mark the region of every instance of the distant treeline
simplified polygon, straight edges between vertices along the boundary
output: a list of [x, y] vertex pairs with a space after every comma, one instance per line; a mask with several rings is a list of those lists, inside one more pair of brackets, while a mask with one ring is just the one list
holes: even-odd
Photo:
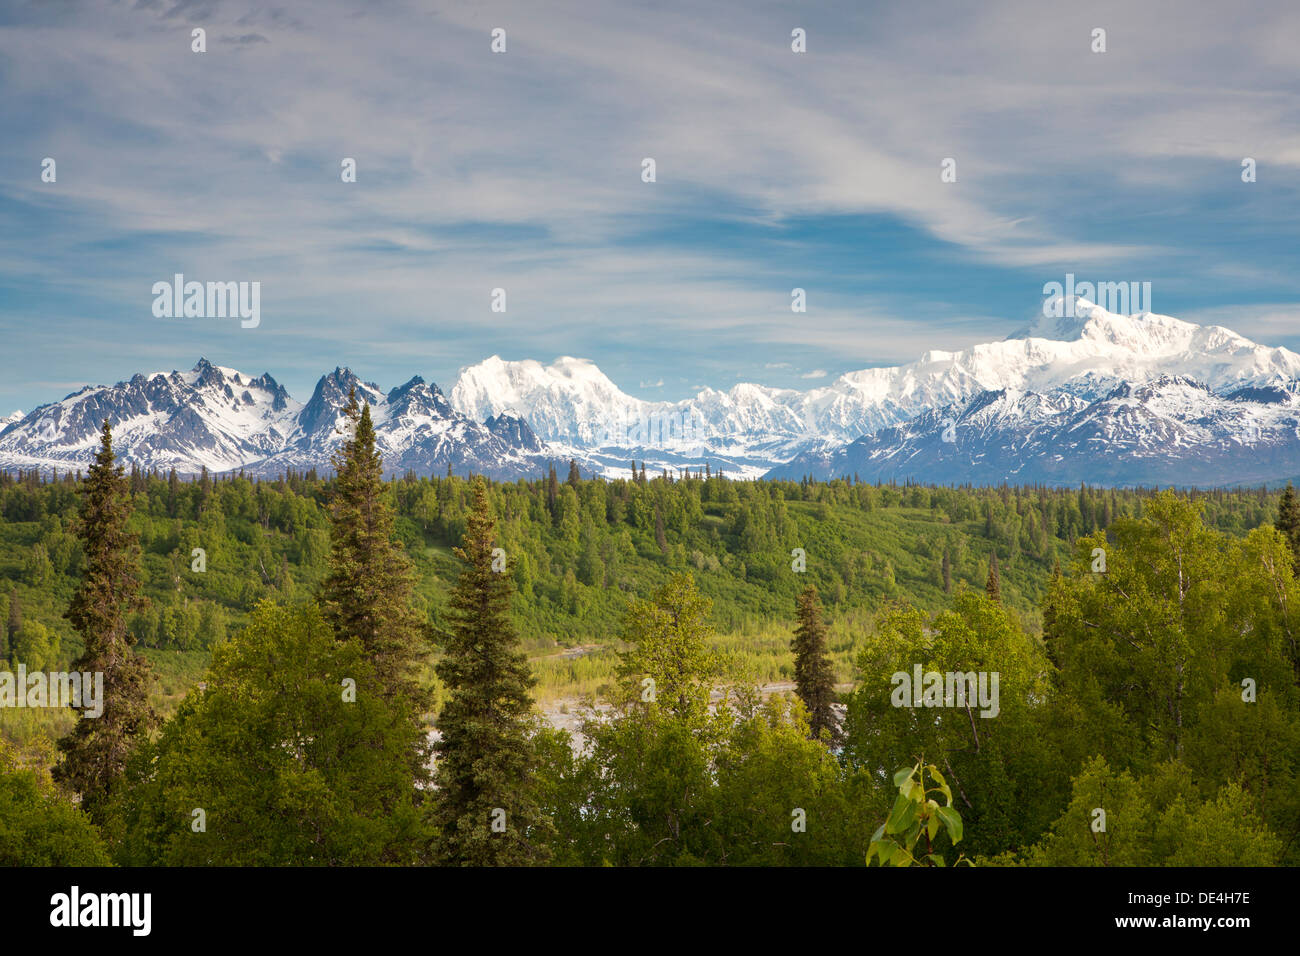
[[[714, 476], [587, 480], [551, 474], [538, 480], [488, 484], [498, 532], [517, 591], [511, 614], [532, 649], [600, 642], [618, 625], [628, 594], [648, 594], [676, 571], [689, 570], [714, 604], [714, 620], [722, 632], [762, 630], [773, 617], [785, 616], [800, 588], [812, 582], [830, 609], [870, 611], [901, 596], [932, 610], [961, 582], [982, 588], [995, 554], [1006, 604], [1021, 613], [1031, 631], [1040, 629], [1038, 606], [1054, 565], [1064, 559], [1076, 539], [1108, 527], [1118, 517], [1140, 517], [1154, 490], [1028, 486], [958, 487], [853, 482], [738, 481]], [[142, 648], [202, 651], [223, 640], [260, 600], [305, 601], [320, 584], [330, 551], [326, 505], [334, 483], [309, 471], [266, 481], [233, 475], [188, 479], [132, 468], [129, 474], [133, 530], [141, 537], [146, 607], [132, 615], [129, 628]], [[61, 612], [81, 567], [80, 547], [67, 528], [77, 509], [76, 478], [70, 473], [50, 480], [33, 472], [0, 472], [0, 660], [22, 648], [32, 662], [70, 662], [80, 648]], [[463, 478], [407, 476], [384, 483], [399, 535], [419, 574], [415, 597], [432, 623], [438, 623], [455, 564], [451, 549], [464, 533], [471, 485]], [[1201, 505], [1206, 525], [1237, 537], [1275, 517], [1280, 493], [1262, 488], [1183, 492]], [[796, 549], [803, 549], [805, 571], [798, 574]]]

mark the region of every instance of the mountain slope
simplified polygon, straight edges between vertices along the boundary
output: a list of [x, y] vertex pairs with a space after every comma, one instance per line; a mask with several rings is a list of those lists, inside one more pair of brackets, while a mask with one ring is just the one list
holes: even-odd
[[[478, 472], [509, 479], [542, 475], [550, 462], [575, 458], [583, 472], [626, 477], [635, 461], [651, 472], [711, 468], [734, 477], [843, 473], [959, 481], [1043, 480], [1112, 482], [1277, 480], [1300, 472], [1295, 452], [1295, 397], [1300, 394], [1300, 354], [1259, 344], [1223, 327], [1198, 325], [1151, 312], [1123, 317], [1081, 300], [1072, 317], [1037, 322], [1022, 335], [957, 351], [930, 350], [907, 365], [847, 372], [829, 385], [805, 391], [742, 382], [724, 391], [706, 388], [684, 401], [648, 401], [626, 394], [589, 360], [563, 356], [549, 365], [493, 357], [462, 370], [448, 395], [418, 376], [387, 392], [340, 367], [321, 378], [306, 404], [296, 402], [268, 374], [257, 378], [201, 360], [190, 372], [153, 373], [111, 386], [92, 386], [0, 426], [0, 468], [70, 469], [89, 465], [104, 417], [115, 421], [117, 446], [127, 461], [187, 473], [241, 469], [269, 477], [287, 468], [328, 470], [343, 429], [342, 411], [352, 390], [371, 405], [379, 447], [389, 472]], [[956, 422], [953, 441], [944, 441], [945, 420]]]
[[142, 374], [113, 386], [88, 386], [60, 401], [36, 409], [0, 433], [0, 465], [7, 467], [75, 469], [87, 467], [93, 458], [104, 419], [114, 421], [115, 448], [124, 457], [145, 467], [194, 472], [205, 466], [212, 472], [224, 471], [267, 456], [282, 447], [300, 407], [268, 374], [255, 378], [202, 360], [189, 372]]
[[114, 423], [114, 445], [121, 459], [145, 467], [191, 474], [205, 467], [212, 473], [241, 469], [254, 475], [275, 476], [287, 468], [331, 470], [330, 456], [343, 437], [344, 411], [351, 390], [372, 407], [378, 446], [388, 473], [445, 471], [448, 466], [462, 473], [475, 472], [508, 479], [539, 476], [552, 458], [524, 421], [498, 420], [493, 430], [454, 411], [438, 388], [417, 377], [386, 394], [341, 367], [322, 377], [306, 405], [295, 402], [268, 374], [254, 379], [232, 369], [217, 367], [203, 359], [192, 371], [138, 375], [114, 386], [90, 386], [56, 403], [39, 407], [0, 433], [0, 468], [85, 469], [93, 459], [105, 417]]
[[806, 475], [822, 479], [852, 475], [866, 481], [913, 480], [953, 484], [1040, 483], [1049, 484], [1209, 486], [1264, 483], [1300, 469], [1300, 395], [1286, 388], [1246, 388], [1220, 396], [1203, 383], [1181, 376], [1164, 376], [1141, 384], [1122, 383], [1092, 402], [1061, 388], [1047, 393], [1007, 390], [985, 391], [966, 401], [951, 403], [839, 448], [805, 453], [771, 470], [769, 477], [798, 479]]
[[734, 474], [758, 474], [815, 446], [850, 441], [911, 420], [926, 410], [968, 400], [981, 392], [1007, 389], [1045, 393], [1060, 389], [1092, 401], [1124, 382], [1138, 383], [1173, 374], [1201, 382], [1217, 393], [1248, 387], [1275, 387], [1300, 379], [1300, 354], [1261, 345], [1220, 326], [1200, 326], [1160, 314], [1116, 315], [1081, 299], [1074, 319], [1040, 324], [1033, 330], [1071, 336], [1062, 340], [1031, 336], [981, 344], [956, 352], [932, 350], [906, 365], [845, 373], [830, 385], [804, 392], [742, 383], [725, 392], [707, 389], [681, 402], [649, 402], [624, 394], [591, 362], [565, 357], [546, 367], [535, 361], [509, 362], [497, 356], [462, 370], [449, 395], [452, 405], [475, 418], [506, 412], [526, 416], [544, 439], [600, 468], [622, 475], [630, 458], [648, 459], [651, 467], [701, 466], [705, 461], [727, 465]]

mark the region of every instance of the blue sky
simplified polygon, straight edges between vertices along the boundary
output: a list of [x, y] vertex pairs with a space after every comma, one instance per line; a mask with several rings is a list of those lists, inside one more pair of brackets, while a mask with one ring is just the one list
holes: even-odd
[[[847, 371], [999, 338], [1033, 321], [1050, 280], [1151, 281], [1154, 309], [1300, 350], [1297, 183], [1300, 166], [1300, 9], [1290, 2], [952, 3], [602, 2], [268, 3], [209, 1], [9, 3], [0, 12], [0, 414], [57, 399], [82, 385], [193, 365], [199, 356], [255, 374], [268, 371], [304, 401], [320, 374], [342, 363], [387, 389], [417, 374], [448, 387], [459, 368], [486, 358], [592, 358], [625, 392], [673, 399], [743, 380], [806, 389]], [[226, 319], [155, 319], [150, 286], [179, 272], [196, 281], [260, 281], [262, 325], [252, 330]], [[790, 289], [807, 289], [808, 313], [790, 313]], [[340, 182], [342, 158], [357, 159], [358, 182]], [[1241, 158], [1257, 160], [1258, 182], [1241, 182]], [[190, 52], [192, 28], [207, 30], [207, 53]], [[489, 311], [494, 287], [507, 289], [507, 313]], [[807, 30], [807, 54], [790, 51], [793, 28]], [[57, 183], [41, 183], [41, 160], [57, 160]], [[641, 182], [642, 158], [656, 159], [657, 183]], [[491, 53], [490, 32], [505, 28], [507, 53]], [[957, 182], [940, 182], [940, 162], [956, 159]], [[1107, 52], [1091, 52], [1095, 27], [1106, 29]]]

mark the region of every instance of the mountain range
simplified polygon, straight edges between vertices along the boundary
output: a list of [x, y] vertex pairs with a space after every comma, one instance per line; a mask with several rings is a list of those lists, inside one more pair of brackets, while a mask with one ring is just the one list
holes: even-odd
[[502, 478], [535, 477], [548, 466], [546, 450], [525, 421], [501, 414], [479, 423], [452, 409], [438, 387], [416, 377], [387, 393], [340, 367], [322, 377], [306, 405], [295, 400], [268, 374], [254, 377], [201, 360], [191, 371], [138, 375], [112, 386], [89, 386], [53, 404], [45, 405], [0, 429], [0, 469], [83, 470], [93, 458], [104, 418], [114, 423], [114, 446], [120, 458], [148, 468], [194, 475], [204, 468], [215, 474], [238, 470], [257, 476], [273, 477], [288, 469], [329, 471], [331, 455], [343, 437], [344, 411], [351, 391], [371, 406], [377, 445], [388, 473], [475, 472]]
[[625, 394], [589, 360], [564, 356], [549, 364], [491, 357], [461, 371], [447, 394], [418, 376], [387, 393], [340, 367], [322, 377], [306, 404], [297, 403], [268, 373], [255, 377], [201, 360], [191, 371], [138, 375], [112, 386], [89, 386], [57, 402], [0, 421], [0, 468], [74, 469], [88, 466], [105, 416], [115, 422], [115, 443], [121, 456], [148, 468], [273, 475], [287, 468], [329, 470], [330, 454], [341, 438], [341, 415], [350, 389], [372, 406], [378, 444], [390, 473], [476, 472], [507, 479], [541, 476], [550, 463], [577, 460], [583, 473], [626, 476], [634, 459], [652, 472], [711, 466], [735, 477], [915, 479], [945, 483], [1159, 484], [1208, 485], [1270, 482], [1300, 474], [1300, 354], [1259, 344], [1221, 326], [1202, 326], [1152, 312], [1121, 316], [1080, 300], [1073, 318], [1035, 325], [1011, 337], [958, 351], [928, 351], [912, 364], [848, 372], [826, 386], [804, 391], [745, 383], [675, 402], [651, 402]]

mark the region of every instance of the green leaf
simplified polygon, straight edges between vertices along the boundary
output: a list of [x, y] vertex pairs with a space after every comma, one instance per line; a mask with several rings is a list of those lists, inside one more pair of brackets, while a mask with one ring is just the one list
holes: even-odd
[[908, 847], [913, 847], [918, 839], [923, 827], [923, 821], [917, 819], [909, 828], [904, 838], [904, 845]]
[[946, 782], [946, 778], [942, 774], [937, 768], [932, 765], [929, 768], [932, 779], [938, 784], [938, 788], [945, 796], [949, 805], [952, 803], [952, 794], [950, 789]]
[[951, 840], [954, 845], [961, 841], [963, 833], [963, 826], [961, 818], [957, 811], [950, 807], [940, 807], [937, 812], [939, 816], [943, 821]]
[[911, 767], [905, 767], [896, 772], [893, 779], [893, 785], [897, 788], [901, 788], [905, 780], [909, 780], [913, 773], [915, 768]]
[[868, 858], [868, 864], [873, 853], [878, 857], [881, 866], [888, 866], [895, 854], [902, 850], [893, 840], [885, 839], [872, 843], [869, 849]]
[[897, 799], [885, 824], [887, 833], [895, 834], [907, 828], [915, 818], [917, 809], [917, 804], [901, 794]]

